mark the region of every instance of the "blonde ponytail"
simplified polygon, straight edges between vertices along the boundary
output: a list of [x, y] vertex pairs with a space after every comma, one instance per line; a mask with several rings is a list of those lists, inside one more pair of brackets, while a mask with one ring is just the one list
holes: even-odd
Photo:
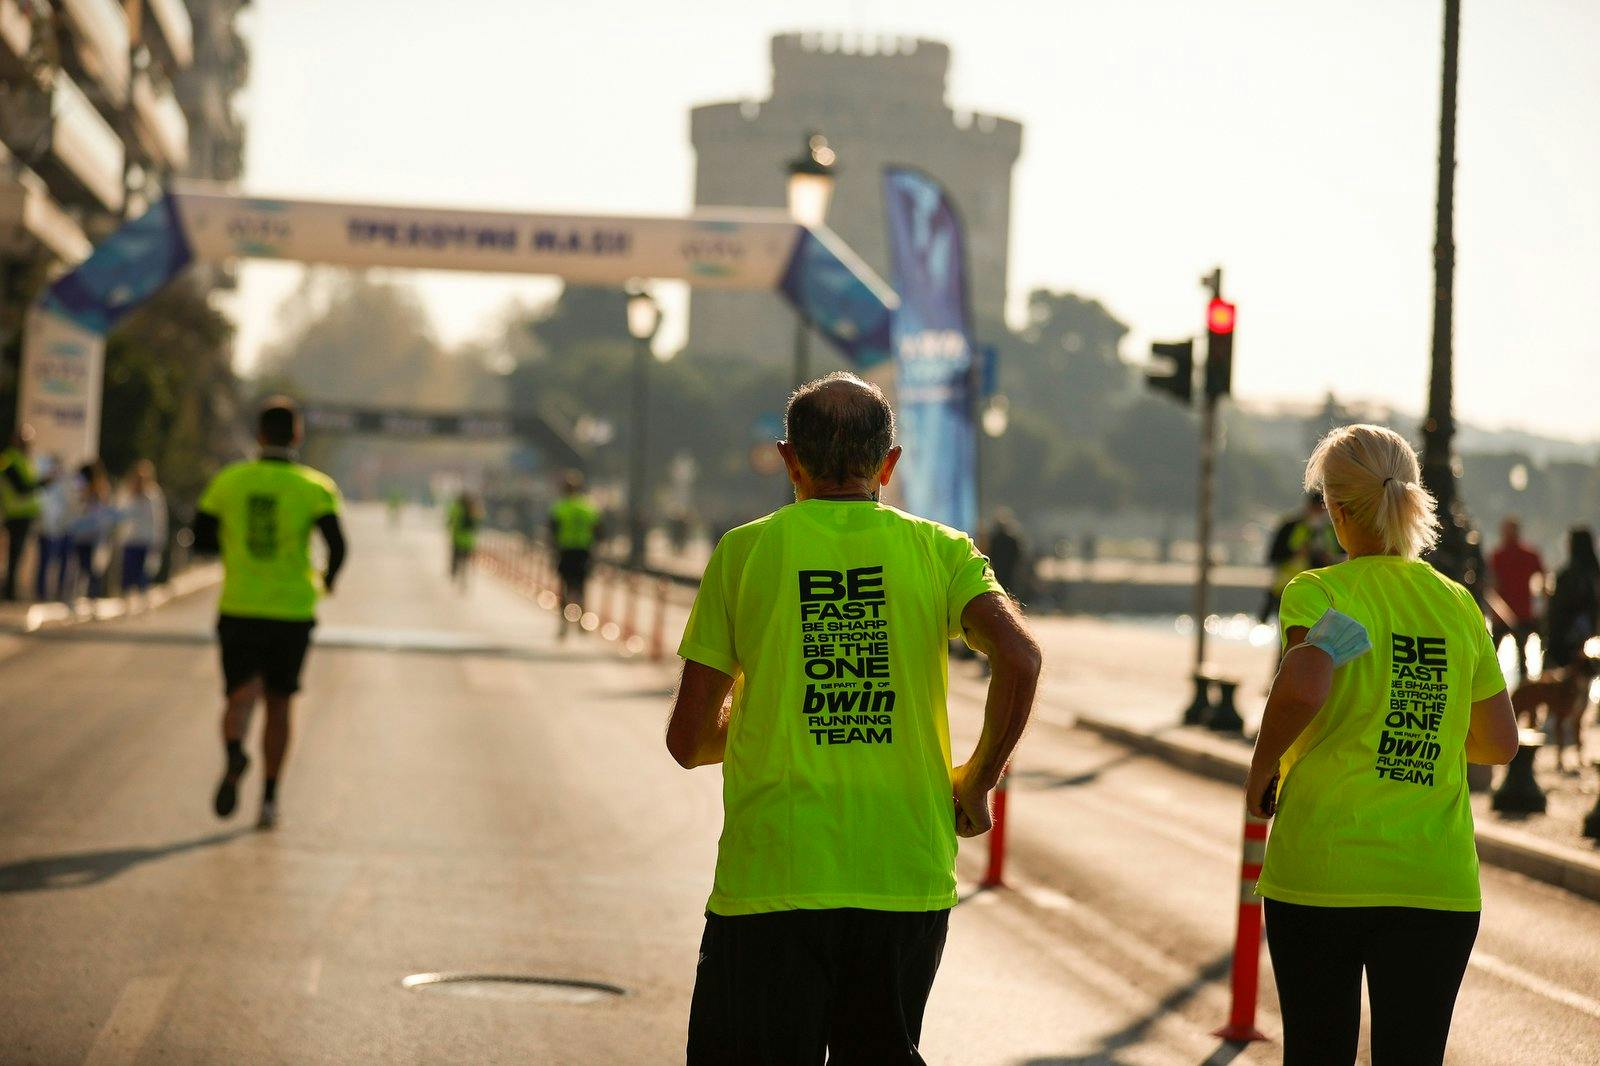
[[1422, 486], [1418, 459], [1409, 442], [1392, 430], [1371, 424], [1357, 424], [1332, 430], [1318, 443], [1307, 463], [1304, 485], [1308, 491], [1321, 491], [1329, 504], [1340, 504], [1354, 523], [1377, 538], [1386, 551], [1412, 559], [1433, 548], [1439, 537], [1439, 524], [1432, 495]]

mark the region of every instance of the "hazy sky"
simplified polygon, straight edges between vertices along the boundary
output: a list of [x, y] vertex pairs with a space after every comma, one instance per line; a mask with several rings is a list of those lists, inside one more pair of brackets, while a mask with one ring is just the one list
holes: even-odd
[[[1426, 388], [1442, 0], [1348, 0], [1338, 5], [1256, 0], [1040, 0], [1036, 3], [863, 0], [562, 3], [556, 0], [267, 0], [246, 10], [252, 54], [246, 187], [254, 193], [513, 209], [677, 214], [690, 208], [693, 167], [687, 112], [693, 104], [768, 95], [768, 36], [799, 29], [932, 37], [952, 44], [951, 105], [1013, 117], [1025, 123], [1023, 153], [1014, 175], [1012, 310], [1036, 285], [1096, 296], [1135, 329], [1123, 354], [1142, 360], [1150, 339], [1191, 334], [1201, 327], [1200, 274], [1220, 262], [1239, 312], [1234, 391], [1242, 400], [1313, 400], [1328, 391], [1421, 409]], [[1600, 5], [1590, 0], [1465, 0], [1462, 31], [1457, 222], [1457, 412], [1475, 421], [1600, 440]], [[451, 342], [489, 333], [508, 301], [548, 295], [553, 285], [540, 279], [415, 274], [443, 338]], [[275, 312], [299, 268], [255, 263], [244, 269], [238, 303], [244, 360], [276, 334]], [[680, 301], [669, 309], [669, 338], [683, 331]]]

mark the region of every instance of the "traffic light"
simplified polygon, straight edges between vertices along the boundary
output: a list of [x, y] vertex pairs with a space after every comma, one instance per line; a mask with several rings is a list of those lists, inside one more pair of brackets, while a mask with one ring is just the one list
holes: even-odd
[[[1151, 388], [1169, 392], [1186, 407], [1192, 403], [1194, 358], [1194, 343], [1191, 339], [1180, 342], [1156, 342], [1152, 344], [1152, 357], [1159, 365], [1146, 373], [1146, 381]], [[1171, 372], [1164, 372], [1161, 363], [1169, 364]]]
[[1208, 341], [1205, 380], [1206, 393], [1208, 397], [1219, 398], [1230, 394], [1233, 339], [1236, 317], [1236, 306], [1218, 297], [1211, 300], [1207, 312]]

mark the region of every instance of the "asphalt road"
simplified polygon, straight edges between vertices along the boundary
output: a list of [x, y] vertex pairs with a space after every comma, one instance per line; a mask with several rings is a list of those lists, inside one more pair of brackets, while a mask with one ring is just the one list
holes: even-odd
[[[681, 772], [660, 744], [671, 674], [592, 637], [557, 645], [552, 617], [483, 575], [462, 595], [443, 581], [444, 543], [430, 516], [391, 532], [376, 511], [356, 511], [349, 576], [324, 611], [275, 832], [251, 831], [258, 777], [247, 777], [240, 814], [219, 824], [208, 807], [221, 762], [212, 593], [199, 594], [145, 616], [24, 637], [0, 664], [0, 1062], [652, 1063], [678, 1061], [720, 811], [716, 771]], [[957, 912], [924, 1037], [930, 1063], [971, 1064], [1271, 1062], [1274, 1044], [1238, 1053], [1208, 1034], [1224, 1017], [1238, 862], [1238, 800], [1232, 791], [1064, 728], [1047, 708], [1021, 752], [1011, 796], [1011, 889], [970, 894]], [[1458, 1015], [1452, 1063], [1600, 1062], [1600, 912], [1592, 905], [1508, 874], [1486, 871], [1486, 926]], [[446, 969], [614, 983], [624, 996], [545, 987], [405, 990], [405, 976]], [[977, 680], [957, 681], [957, 736], [974, 735]], [[1269, 970], [1264, 970], [1262, 1027], [1276, 1033]], [[982, 867], [982, 844], [962, 854], [967, 885]]]

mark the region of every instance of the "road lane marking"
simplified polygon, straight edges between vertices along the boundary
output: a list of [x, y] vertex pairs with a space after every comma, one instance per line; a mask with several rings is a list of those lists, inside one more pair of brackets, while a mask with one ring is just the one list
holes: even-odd
[[323, 960], [321, 956], [316, 956], [310, 961], [305, 989], [307, 994], [314, 996], [318, 994], [323, 967]]
[[1474, 952], [1471, 958], [1471, 964], [1525, 990], [1541, 996], [1600, 1020], [1600, 1002], [1559, 985], [1494, 955], [1480, 950]]
[[160, 1019], [165, 1002], [176, 982], [174, 976], [146, 976], [131, 980], [124, 987], [84, 1060], [85, 1066], [111, 1066], [133, 1062]]
[[[1167, 1002], [1176, 990], [1183, 989], [1195, 976], [1192, 970], [1180, 967], [1170, 988], [1151, 990], [1133, 982], [1086, 951], [1057, 937], [1040, 937], [1037, 925], [1028, 915], [1015, 908], [995, 907], [984, 915], [1011, 937], [1021, 940], [1079, 982], [1085, 992], [1116, 1008], [1131, 1022], [1147, 1026], [1146, 1043], [1188, 1058], [1211, 1055], [1215, 1048], [1215, 1041], [1205, 1036], [1183, 1012], [1182, 1006]], [[1184, 998], [1190, 1001], [1209, 993], [1215, 982], [1208, 982]]]
[[1108, 802], [1080, 789], [1072, 795], [1072, 802], [1134, 823], [1147, 832], [1214, 858], [1218, 858], [1231, 863], [1238, 861], [1240, 854], [1239, 845], [1227, 845], [1197, 835], [1192, 831], [1170, 825], [1170, 815], [1156, 816], [1136, 805], [1124, 802]]

